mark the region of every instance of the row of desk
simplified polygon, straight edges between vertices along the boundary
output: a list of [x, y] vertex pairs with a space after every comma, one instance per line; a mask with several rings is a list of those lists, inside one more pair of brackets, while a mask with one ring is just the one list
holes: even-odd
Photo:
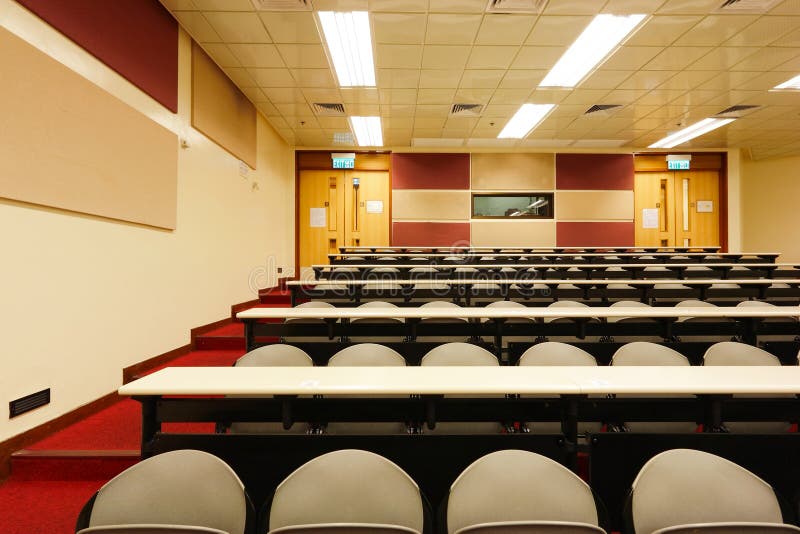
[[523, 254], [517, 253], [470, 252], [457, 254], [447, 253], [359, 253], [329, 254], [328, 258], [330, 265], [342, 265], [408, 263], [427, 265], [467, 263], [524, 264], [567, 263], [647, 263], [652, 264], [675, 263], [774, 263], [780, 254], [768, 252], [740, 253], [694, 252], [679, 253], [657, 252], [650, 253], [640, 252], [605, 253], [599, 252], [590, 252], [578, 254], [540, 253]]
[[339, 247], [339, 254], [380, 253], [384, 254], [407, 253], [518, 253], [524, 254], [539, 253], [573, 254], [601, 252], [606, 253], [643, 253], [663, 252], [672, 253], [699, 252], [716, 252], [720, 250], [720, 246], [672, 247], [618, 247], [610, 246], [588, 247], [483, 247], [461, 246], [444, 247], [432, 246], [408, 247], [376, 246]]

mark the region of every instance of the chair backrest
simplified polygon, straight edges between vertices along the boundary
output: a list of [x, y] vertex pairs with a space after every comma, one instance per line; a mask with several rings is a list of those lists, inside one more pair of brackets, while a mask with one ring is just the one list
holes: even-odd
[[304, 525], [284, 527], [269, 531], [269, 534], [414, 534], [417, 532], [406, 527], [391, 525], [378, 525], [346, 523], [336, 523], [334, 524]]
[[461, 342], [450, 342], [438, 346], [430, 350], [420, 361], [420, 366], [498, 366], [499, 362], [495, 355], [483, 348], [473, 344]]
[[175, 450], [146, 459], [122, 472], [99, 489], [89, 511], [85, 508], [80, 517], [88, 516], [87, 524], [82, 526], [79, 518], [78, 528], [87, 527], [137, 525], [162, 526], [169, 529], [178, 526], [203, 527], [231, 534], [244, 534], [248, 525], [249, 502], [242, 483], [232, 469], [216, 456], [198, 450]]
[[466, 468], [452, 484], [447, 500], [447, 533], [453, 534], [469, 527], [492, 524], [514, 522], [564, 522], [598, 526], [599, 520], [595, 501], [590, 487], [570, 470], [550, 459], [528, 451], [516, 450], [502, 450], [483, 456]]
[[567, 343], [555, 342], [544, 342], [533, 345], [522, 354], [517, 365], [556, 366], [596, 366], [597, 362], [593, 356], [579, 347]]
[[327, 365], [330, 366], [405, 366], [406, 362], [403, 356], [396, 351], [383, 345], [372, 343], [362, 343], [347, 347], [339, 351], [330, 358]]
[[292, 345], [282, 344], [273, 344], [259, 347], [247, 353], [236, 360], [233, 367], [265, 367], [278, 366], [301, 367], [313, 366], [313, 361], [307, 353], [301, 349]]
[[394, 525], [407, 528], [416, 533], [422, 533], [424, 521], [423, 503], [418, 486], [402, 469], [384, 457], [367, 451], [347, 449], [324, 454], [308, 462], [293, 472], [277, 487], [270, 507], [269, 532], [292, 526], [343, 523], [366, 525]]
[[611, 365], [624, 366], [689, 366], [690, 362], [685, 356], [671, 348], [651, 342], [631, 342], [624, 345], [617, 350], [612, 357]]
[[227, 534], [226, 532], [216, 529], [201, 527], [171, 526], [153, 525], [113, 525], [109, 526], [92, 527], [80, 530], [76, 534]]
[[727, 522], [783, 523], [780, 507], [772, 487], [752, 473], [729, 460], [701, 451], [686, 449], [674, 449], [656, 455], [643, 466], [633, 483], [630, 495], [629, 517], [636, 532], [651, 533], [666, 528], [681, 525]]
[[[452, 302], [448, 301], [435, 300], [433, 301], [426, 302], [420, 306], [420, 309], [426, 308], [431, 309], [433, 308], [438, 309], [449, 309], [460, 310], [462, 307]], [[423, 318], [422, 321], [447, 322], [465, 322], [466, 318], [449, 317], [451, 318]]]
[[547, 522], [539, 521], [533, 522], [523, 521], [521, 522], [501, 522], [483, 525], [478, 525], [466, 527], [459, 530], [454, 534], [605, 534], [605, 530], [597, 526], [592, 525], [567, 522]]
[[702, 524], [684, 525], [660, 529], [652, 534], [787, 534], [800, 532], [800, 528], [792, 525], [784, 524], [754, 523], [716, 523], [714, 524]]
[[[547, 307], [548, 309], [553, 308], [589, 308], [589, 306], [581, 302], [569, 300], [561, 300], [550, 303]], [[564, 321], [564, 318], [559, 318], [546, 318], [543, 322]], [[572, 319], [565, 319], [570, 320]]]
[[[309, 301], [297, 305], [295, 308], [314, 309], [325, 309], [336, 308], [333, 304], [327, 302], [321, 301]], [[288, 318], [284, 321], [288, 322], [301, 323], [320, 323], [324, 321], [322, 319], [312, 318]]]
[[703, 361], [703, 365], [710, 366], [779, 366], [780, 362], [777, 357], [764, 350], [754, 346], [737, 342], [726, 341], [717, 343], [707, 349], [704, 355]]
[[[639, 301], [625, 300], [617, 301], [611, 304], [610, 307], [619, 308], [651, 308], [651, 306], [645, 303]], [[646, 320], [649, 318], [643, 317], [629, 316], [631, 317], [611, 317], [607, 318], [607, 322], [611, 323], [629, 320]]]
[[[398, 308], [396, 305], [388, 302], [374, 300], [376, 301], [371, 301], [360, 304], [357, 308]], [[385, 323], [389, 323], [402, 322], [402, 319], [396, 318], [356, 318], [351, 320], [351, 322], [360, 322]]]

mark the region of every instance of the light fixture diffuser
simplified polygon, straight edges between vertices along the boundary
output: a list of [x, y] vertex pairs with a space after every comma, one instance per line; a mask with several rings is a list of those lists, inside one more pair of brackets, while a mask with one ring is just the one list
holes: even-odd
[[574, 87], [580, 83], [590, 71], [604, 59], [647, 17], [643, 14], [619, 15], [601, 14], [596, 16], [548, 73], [539, 85], [541, 87]]
[[523, 104], [509, 121], [498, 135], [497, 139], [511, 138], [515, 138], [519, 139], [523, 138], [539, 124], [551, 111], [556, 106], [553, 104]]
[[318, 14], [326, 42], [340, 86], [344, 87], [363, 86], [375, 87], [375, 70], [368, 12], [364, 11], [343, 12], [321, 11]]
[[649, 148], [670, 148], [686, 142], [732, 122], [736, 119], [730, 118], [725, 119], [711, 118], [707, 118], [690, 126], [672, 134], [664, 138], [649, 146]]
[[785, 82], [774, 87], [774, 90], [800, 90], [800, 75], [799, 75]]
[[381, 121], [379, 116], [353, 116], [349, 118], [358, 146], [383, 146]]

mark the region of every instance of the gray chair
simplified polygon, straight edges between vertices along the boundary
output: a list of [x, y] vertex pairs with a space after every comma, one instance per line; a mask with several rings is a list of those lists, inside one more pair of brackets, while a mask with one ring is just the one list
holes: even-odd
[[[424, 355], [420, 362], [420, 366], [499, 366], [499, 362], [495, 355], [480, 346], [461, 342], [452, 342], [437, 346]], [[431, 430], [426, 427], [422, 430], [427, 433], [454, 434], [475, 434], [498, 433], [503, 431], [503, 427], [500, 423], [484, 422], [446, 422], [437, 424], [435, 429]], [[490, 395], [487, 397], [496, 397], [496, 395]]]
[[254, 512], [241, 481], [230, 467], [216, 456], [198, 450], [178, 450], [165, 453], [146, 459], [127, 469], [102, 486], [84, 507], [77, 522], [76, 533], [126, 533], [153, 534], [167, 532], [245, 534], [251, 532], [254, 522]]
[[590, 487], [567, 468], [548, 458], [531, 452], [519, 450], [502, 450], [484, 456], [467, 467], [452, 484], [446, 502], [447, 534], [498, 534], [512, 532], [529, 533], [594, 534], [603, 533], [595, 499]]
[[[390, 348], [382, 345], [371, 343], [362, 343], [347, 347], [339, 351], [330, 358], [327, 365], [331, 367], [404, 367], [406, 362], [402, 355]], [[326, 432], [332, 434], [406, 434], [408, 430], [405, 423], [381, 422], [377, 423], [367, 422], [332, 422], [327, 425]], [[392, 398], [407, 397], [404, 395], [370, 395], [365, 397], [384, 398]], [[338, 398], [363, 398], [366, 396], [356, 395], [337, 395]]]
[[[449, 301], [435, 300], [426, 302], [418, 307], [421, 309], [442, 309], [461, 310], [461, 306]], [[468, 322], [466, 318], [449, 317], [447, 318], [422, 318], [420, 321], [421, 324], [464, 324]], [[419, 338], [425, 341], [432, 342], [440, 342], [444, 343], [455, 342], [462, 342], [467, 340], [469, 336], [426, 336]]]
[[[273, 344], [259, 347], [245, 354], [234, 363], [234, 367], [313, 367], [313, 361], [306, 352], [295, 346], [284, 344]], [[232, 433], [307, 433], [307, 424], [295, 424], [288, 430], [284, 429], [282, 423], [270, 422], [233, 422], [228, 429]]]
[[[388, 324], [399, 324], [404, 322], [403, 318], [387, 317], [385, 318], [359, 318], [351, 319], [351, 323], [375, 325]], [[403, 336], [361, 335], [359, 336], [350, 336], [350, 340], [361, 342], [387, 342], [394, 341], [398, 342], [403, 340]], [[384, 301], [374, 300], [359, 305], [356, 309], [383, 308], [397, 308], [397, 305]]]
[[269, 508], [268, 533], [288, 532], [309, 533], [336, 531], [372, 534], [387, 532], [422, 534], [424, 525], [424, 510], [422, 497], [417, 485], [402, 469], [382, 456], [367, 451], [347, 449], [327, 453], [308, 462], [289, 475], [277, 488]]
[[[323, 342], [329, 339], [324, 336], [308, 336], [286, 335], [281, 339], [287, 343], [298, 342]], [[332, 309], [336, 307], [333, 304], [322, 301], [309, 301], [297, 305], [295, 308], [300, 309]], [[291, 324], [314, 324], [321, 325], [325, 323], [324, 319], [312, 318], [305, 319], [293, 318], [287, 318], [284, 323]], [[343, 293], [346, 290], [342, 289]]]
[[[624, 317], [610, 317], [605, 320], [609, 323], [655, 323], [656, 319], [638, 316], [638, 318], [635, 313], [630, 316]], [[609, 307], [612, 308], [653, 309], [651, 306], [640, 301], [630, 300], [621, 300], [612, 303]], [[639, 335], [637, 336], [614, 336], [613, 341], [628, 343], [626, 342], [644, 341], [657, 342], [663, 340], [662, 336], [656, 335], [643, 337]]]
[[783, 519], [778, 500], [772, 487], [752, 473], [729, 460], [701, 451], [686, 449], [674, 449], [656, 455], [643, 466], [633, 483], [625, 513], [637, 534], [666, 533], [675, 534], [693, 532], [700, 534], [742, 534], [748, 532], [800, 532], [798, 528], [783, 524]]
[[[704, 318], [706, 317], [681, 317], [677, 319], [677, 323], [709, 323], [713, 324], [726, 323], [732, 323], [731, 319], [720, 317]], [[716, 305], [706, 301], [691, 299], [681, 301], [675, 304], [675, 308], [706, 308], [710, 309], [719, 308]], [[692, 336], [691, 341], [708, 342], [716, 342], [729, 340], [732, 337], [729, 335], [712, 335]]]
[[[703, 359], [703, 366], [781, 366], [780, 361], [777, 357], [762, 349], [744, 343], [725, 341], [713, 345], [706, 350]], [[730, 431], [736, 433], [786, 433], [792, 428], [790, 422], [735, 422], [725, 423], [725, 427]], [[738, 394], [733, 396], [740, 398], [755, 397], [771, 397], [775, 398], [790, 397], [794, 395], [758, 395]]]
[[[618, 366], [649, 366], [653, 367], [668, 366], [689, 366], [690, 362], [684, 355], [668, 347], [650, 342], [631, 342], [619, 348], [612, 357], [611, 365]], [[685, 422], [626, 422], [625, 425], [631, 432], [661, 433], [692, 433], [698, 428], [695, 423]], [[631, 397], [642, 398], [652, 397], [659, 398], [674, 398], [691, 397], [691, 395], [660, 395], [620, 394], [619, 398]], [[653, 369], [654, 374], [658, 374], [658, 369]]]

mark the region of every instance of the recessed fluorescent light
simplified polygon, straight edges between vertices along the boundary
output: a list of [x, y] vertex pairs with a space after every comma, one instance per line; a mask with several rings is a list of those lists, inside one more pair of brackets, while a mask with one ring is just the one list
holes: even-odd
[[375, 72], [368, 12], [364, 11], [343, 12], [321, 11], [318, 14], [328, 48], [340, 86], [344, 87], [359, 86], [375, 86]]
[[497, 137], [498, 139], [509, 138], [523, 138], [541, 122], [550, 112], [556, 106], [553, 104], [523, 104], [509, 121]]
[[725, 119], [707, 118], [668, 136], [649, 146], [649, 148], [671, 148], [723, 126], [732, 122], [736, 119], [731, 118]]
[[357, 141], [358, 146], [383, 146], [381, 123], [380, 116], [352, 116], [349, 119]]
[[574, 87], [644, 20], [646, 15], [642, 14], [620, 15], [601, 14], [596, 16], [540, 83], [539, 87]]
[[774, 87], [775, 90], [781, 90], [785, 89], [800, 90], [800, 75], [799, 75], [785, 82]]

